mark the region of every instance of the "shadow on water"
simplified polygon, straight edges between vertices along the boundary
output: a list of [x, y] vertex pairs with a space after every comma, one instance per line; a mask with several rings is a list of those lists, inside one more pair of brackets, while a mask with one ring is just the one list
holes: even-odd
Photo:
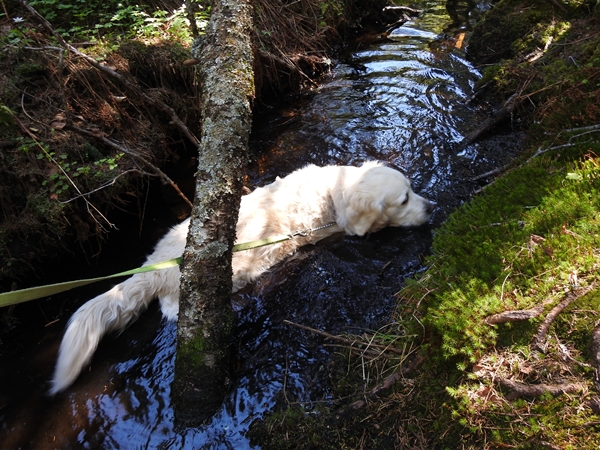
[[[480, 186], [473, 177], [504, 164], [519, 151], [519, 135], [512, 132], [457, 151], [457, 143], [486, 117], [486, 112], [468, 104], [479, 73], [465, 59], [461, 40], [470, 27], [470, 16], [486, 8], [486, 2], [447, 2], [455, 7], [449, 15], [445, 1], [422, 2], [425, 14], [391, 34], [389, 40], [353, 51], [307, 99], [256, 124], [253, 141], [256, 156], [249, 172], [250, 184], [264, 184], [307, 164], [359, 164], [366, 159], [386, 160], [412, 178], [414, 190], [438, 204], [432, 226], [409, 229], [387, 229], [366, 238], [338, 238], [311, 248], [305, 248], [232, 300], [239, 317], [236, 337], [235, 385], [220, 411], [207, 426], [179, 433], [174, 430], [170, 395], [175, 349], [175, 325], [162, 322], [156, 304], [120, 336], [103, 341], [93, 361], [91, 372], [83, 374], [69, 391], [53, 400], [44, 396], [62, 330], [55, 326], [43, 336], [25, 337], [17, 353], [1, 355], [0, 374], [0, 439], [3, 448], [103, 448], [108, 449], [253, 448], [245, 435], [251, 423], [280, 402], [300, 402], [307, 405], [332, 398], [326, 376], [332, 353], [318, 336], [284, 323], [284, 319], [332, 333], [382, 327], [395, 305], [395, 294], [402, 286], [404, 279], [422, 270], [422, 259], [431, 246], [431, 230]], [[76, 295], [95, 295], [107, 287], [100, 286]]]

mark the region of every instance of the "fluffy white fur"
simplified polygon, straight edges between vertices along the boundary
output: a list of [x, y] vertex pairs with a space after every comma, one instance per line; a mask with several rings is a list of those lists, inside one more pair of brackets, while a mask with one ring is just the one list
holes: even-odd
[[[335, 225], [289, 241], [233, 254], [233, 292], [254, 281], [265, 271], [301, 246], [314, 243], [337, 232], [361, 236], [388, 226], [418, 226], [428, 221], [433, 208], [431, 203], [413, 192], [407, 179], [397, 171], [375, 162], [367, 162], [362, 167], [340, 166], [319, 167], [310, 165], [253, 192], [242, 198], [237, 227], [237, 242], [248, 242], [316, 227], [333, 222]], [[101, 338], [108, 333], [121, 331], [144, 311], [154, 298], [158, 298], [164, 315], [168, 320], [176, 320], [178, 312], [180, 271], [175, 267], [135, 275], [81, 306], [70, 320], [61, 344], [50, 393], [55, 394], [67, 388], [90, 360]], [[169, 231], [159, 242], [144, 265], [148, 265], [181, 256], [184, 250], [189, 224], [187, 219]]]

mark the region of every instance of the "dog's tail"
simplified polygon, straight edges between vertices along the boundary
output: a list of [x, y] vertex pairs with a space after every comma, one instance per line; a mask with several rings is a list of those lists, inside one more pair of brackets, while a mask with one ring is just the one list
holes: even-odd
[[[102, 337], [112, 332], [121, 332], [143, 312], [154, 298], [159, 297], [163, 306], [163, 313], [170, 319], [176, 318], [177, 311], [165, 311], [165, 306], [178, 306], [178, 284], [169, 283], [165, 284], [165, 277], [172, 277], [178, 281], [179, 268], [170, 268], [159, 271], [137, 274], [86, 303], [77, 310], [70, 320], [59, 350], [58, 359], [51, 385], [50, 394], [53, 395], [65, 389], [73, 383], [83, 368], [91, 359]], [[169, 286], [173, 287], [171, 292], [167, 290]]]
[[[163, 314], [169, 320], [176, 320], [179, 307], [179, 286], [180, 272], [178, 266], [164, 269], [137, 274], [117, 285], [107, 292], [96, 297], [79, 308], [70, 320], [60, 346], [57, 363], [51, 385], [50, 394], [55, 394], [62, 391], [72, 384], [83, 368], [91, 359], [102, 337], [109, 333], [122, 331], [142, 313], [154, 298], [159, 297]], [[185, 220], [171, 229], [157, 245], [154, 252], [149, 256], [144, 265], [156, 264], [182, 255], [185, 245], [189, 220]]]

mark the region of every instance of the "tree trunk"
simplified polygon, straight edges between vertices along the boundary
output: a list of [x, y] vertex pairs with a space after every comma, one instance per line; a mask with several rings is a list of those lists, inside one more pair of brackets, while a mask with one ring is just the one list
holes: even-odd
[[252, 52], [250, 38], [252, 27], [250, 0], [213, 0], [211, 17], [205, 36], [195, 46], [195, 57], [200, 60], [199, 69], [202, 85], [202, 115], [203, 119], [194, 204], [186, 248], [183, 256], [177, 350], [173, 396], [176, 423], [180, 427], [195, 427], [210, 418], [220, 406], [227, 389], [230, 339], [234, 318], [230, 302], [232, 284], [231, 249], [234, 242], [251, 122], [251, 105], [254, 95]]

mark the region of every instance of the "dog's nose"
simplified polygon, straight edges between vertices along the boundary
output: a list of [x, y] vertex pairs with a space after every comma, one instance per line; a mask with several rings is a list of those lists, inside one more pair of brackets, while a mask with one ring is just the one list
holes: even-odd
[[428, 206], [427, 204], [426, 210], [427, 214], [432, 214], [435, 208], [435, 204], [430, 201], [428, 201]]

